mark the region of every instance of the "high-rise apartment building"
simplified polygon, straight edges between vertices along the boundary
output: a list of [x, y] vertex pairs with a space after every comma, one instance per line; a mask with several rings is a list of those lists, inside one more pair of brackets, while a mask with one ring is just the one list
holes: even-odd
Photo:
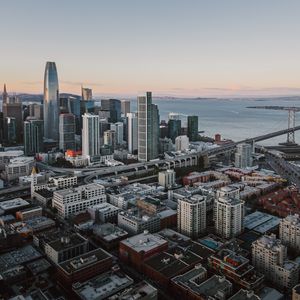
[[159, 171], [158, 177], [158, 181], [160, 185], [166, 188], [171, 187], [175, 184], [176, 176], [175, 170], [169, 169], [168, 170], [160, 172]]
[[110, 125], [110, 129], [114, 131], [115, 131], [116, 143], [118, 145], [122, 145], [124, 142], [123, 137], [124, 139], [124, 124], [122, 122], [118, 122]]
[[9, 144], [13, 144], [17, 142], [17, 123], [16, 118], [12, 117], [6, 117], [4, 120], [4, 124], [3, 128], [4, 134], [4, 140]]
[[122, 114], [126, 117], [129, 112], [130, 114], [130, 101], [128, 100], [121, 100], [121, 110]]
[[235, 167], [240, 168], [244, 168], [251, 167], [252, 165], [252, 149], [251, 145], [246, 143], [242, 143], [237, 145], [237, 150], [235, 154]]
[[265, 235], [259, 238], [259, 239], [252, 243], [252, 263], [258, 272], [260, 272], [265, 275], [266, 279], [270, 280], [274, 284], [280, 288], [284, 288], [290, 291], [298, 282], [299, 274], [299, 268], [298, 264], [292, 261], [287, 261], [287, 248], [283, 245], [279, 239], [276, 239], [276, 235], [273, 234], [269, 235]]
[[279, 236], [282, 243], [291, 249], [299, 253], [300, 251], [300, 218], [298, 214], [294, 214], [296, 215], [290, 215], [285, 218], [281, 220], [279, 230]]
[[75, 150], [75, 134], [76, 128], [75, 121], [75, 117], [73, 114], [69, 113], [61, 113], [59, 119], [59, 148], [64, 151], [69, 150]]
[[128, 149], [129, 153], [133, 154], [137, 154], [136, 153], [138, 149], [138, 123], [137, 114], [135, 113], [128, 113], [127, 115], [127, 119], [128, 137]]
[[242, 233], [244, 226], [244, 202], [239, 199], [238, 189], [227, 187], [223, 187], [218, 191], [214, 206], [214, 211], [215, 229], [217, 234], [227, 239], [232, 238]]
[[157, 105], [152, 104], [152, 92], [147, 92], [145, 96], [139, 96], [138, 99], [138, 159], [141, 161], [148, 161], [157, 158], [158, 154], [159, 128], [159, 114], [158, 110]]
[[184, 151], [188, 149], [189, 149], [189, 139], [186, 135], [183, 135], [176, 137], [175, 142], [175, 150], [178, 151]]
[[100, 116], [87, 113], [85, 113], [82, 117], [83, 128], [82, 129], [82, 155], [89, 158], [100, 155], [100, 132], [99, 117]]
[[113, 130], [108, 130], [104, 132], [104, 145], [105, 145], [109, 146], [112, 152], [113, 152], [116, 146], [116, 132]]
[[92, 94], [92, 89], [88, 88], [83, 88], [83, 87], [81, 88], [82, 92], [82, 100], [84, 101], [88, 101], [93, 99]]
[[46, 65], [44, 77], [44, 104], [43, 102], [44, 108], [44, 135], [46, 139], [51, 140], [58, 141], [59, 139], [59, 93], [58, 78], [56, 66], [55, 62], [47, 62]]
[[42, 120], [32, 119], [28, 118], [24, 123], [24, 153], [26, 156], [35, 155], [36, 153], [43, 152], [43, 147], [44, 127], [44, 123]]
[[187, 128], [188, 132], [188, 136], [190, 141], [197, 141], [198, 137], [198, 116], [188, 116], [187, 118], [188, 126]]
[[195, 195], [188, 199], [187, 198], [179, 199], [178, 198], [177, 217], [177, 224], [179, 232], [192, 238], [197, 238], [200, 234], [205, 232], [206, 228], [206, 197], [199, 195]]

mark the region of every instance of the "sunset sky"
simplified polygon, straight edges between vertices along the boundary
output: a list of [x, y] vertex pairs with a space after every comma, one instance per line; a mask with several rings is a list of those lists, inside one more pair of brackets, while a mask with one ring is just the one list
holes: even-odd
[[55, 61], [57, 66], [61, 92], [80, 93], [80, 85], [91, 87], [95, 95], [118, 95], [129, 96], [136, 95], [139, 91], [152, 90], [155, 95], [192, 96], [300, 95], [300, 0], [253, 0], [249, 1], [237, 0], [118, 0], [81, 0], [53, 0], [49, 1], [33, 0], [20, 1], [16, 0], [0, 0], [1, 9], [0, 26], [0, 85], [7, 83], [9, 92], [26, 92], [41, 93], [43, 89], [43, 76], [46, 60]]

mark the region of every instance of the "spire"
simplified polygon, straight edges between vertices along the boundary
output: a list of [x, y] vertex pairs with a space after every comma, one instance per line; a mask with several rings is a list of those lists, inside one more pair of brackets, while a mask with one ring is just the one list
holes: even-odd
[[7, 94], [6, 88], [6, 84], [4, 82], [4, 88], [3, 93], [6, 94]]
[[2, 102], [3, 104], [9, 102], [7, 100], [8, 96], [6, 86], [6, 84], [4, 84], [4, 87], [2, 97]]

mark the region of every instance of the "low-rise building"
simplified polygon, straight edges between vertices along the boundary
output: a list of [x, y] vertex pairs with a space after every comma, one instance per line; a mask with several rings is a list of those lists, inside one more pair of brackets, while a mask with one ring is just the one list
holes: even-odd
[[91, 207], [87, 209], [92, 219], [97, 223], [109, 223], [107, 222], [113, 223], [117, 223], [118, 218], [118, 214], [120, 210], [121, 209], [109, 203], [105, 202]]
[[79, 234], [71, 234], [73, 235], [66, 236], [49, 242], [45, 244], [45, 253], [50, 260], [57, 264], [65, 261], [87, 252], [88, 248], [88, 241]]
[[0, 211], [1, 209], [4, 213], [5, 214], [9, 214], [14, 213], [29, 206], [30, 205], [28, 201], [21, 199], [23, 198], [16, 198], [14, 199], [1, 202], [0, 203]]
[[135, 282], [131, 278], [124, 273], [119, 270], [117, 271], [111, 271], [95, 277], [86, 282], [73, 284], [73, 291], [79, 299], [85, 300], [89, 299], [90, 300], [101, 300], [106, 299], [111, 296], [120, 292], [131, 286]]
[[168, 242], [161, 237], [156, 235], [148, 234], [150, 233], [147, 232], [128, 238], [120, 242], [119, 251], [119, 256], [122, 261], [129, 264], [141, 272], [144, 260], [152, 256], [165, 250], [167, 250], [168, 246]]
[[59, 216], [66, 218], [79, 212], [83, 212], [88, 208], [95, 205], [106, 202], [105, 187], [99, 184], [92, 183], [69, 189], [58, 190], [53, 193], [53, 199], [52, 206], [57, 209]]
[[98, 225], [94, 225], [93, 228], [93, 238], [101, 244], [101, 246], [107, 250], [111, 250], [119, 247], [119, 242], [123, 240], [128, 237], [128, 233], [126, 231], [115, 225], [110, 223], [106, 223], [104, 224]]
[[108, 253], [100, 248], [85, 253], [71, 259], [58, 264], [57, 276], [59, 285], [64, 288], [69, 289], [72, 284], [78, 282], [83, 282], [97, 275], [101, 274], [110, 270], [112, 266], [112, 256]]
[[158, 215], [152, 215], [144, 214], [140, 211], [136, 209], [131, 209], [131, 210], [119, 212], [118, 217], [118, 226], [122, 228], [128, 232], [129, 234], [134, 235], [144, 232], [146, 230], [150, 232], [151, 233], [158, 232], [160, 229], [160, 219]]
[[25, 221], [31, 219], [35, 217], [39, 217], [42, 216], [42, 207], [38, 206], [36, 207], [34, 207], [21, 210], [17, 212], [16, 213], [16, 218], [20, 220]]
[[9, 160], [11, 161], [6, 165], [5, 166], [5, 170], [3, 173], [3, 178], [8, 181], [14, 180], [17, 179], [22, 176], [26, 176], [30, 175], [35, 162], [33, 157], [17, 157]]

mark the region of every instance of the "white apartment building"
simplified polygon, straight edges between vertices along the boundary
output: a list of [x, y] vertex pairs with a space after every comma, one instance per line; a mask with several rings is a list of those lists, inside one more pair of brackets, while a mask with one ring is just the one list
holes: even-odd
[[251, 145], [246, 143], [242, 143], [242, 144], [237, 145], [237, 150], [235, 154], [235, 167], [240, 168], [244, 168], [251, 167], [252, 165], [252, 147]]
[[10, 160], [10, 162], [6, 165], [5, 166], [5, 170], [3, 173], [3, 177], [4, 179], [9, 181], [17, 179], [22, 176], [27, 176], [31, 174], [33, 166], [34, 166], [35, 162], [33, 157], [26, 157], [22, 156], [24, 157], [16, 157]]
[[197, 237], [206, 230], [206, 197], [199, 195], [195, 195], [189, 198], [178, 199], [177, 214], [177, 221], [178, 231], [183, 234], [193, 238]]
[[188, 136], [184, 135], [182, 135], [175, 138], [175, 150], [178, 151], [184, 151], [188, 149], [189, 149], [189, 140]]
[[59, 216], [66, 218], [76, 213], [85, 211], [88, 208], [95, 205], [106, 202], [106, 197], [105, 190], [104, 186], [95, 183], [91, 183], [74, 188], [65, 189], [61, 190], [58, 190], [53, 193], [53, 197], [52, 206], [57, 209]]
[[128, 151], [130, 154], [134, 154], [138, 149], [138, 120], [137, 113], [128, 113], [127, 116], [128, 137]]
[[290, 215], [285, 218], [281, 220], [279, 230], [279, 237], [283, 244], [292, 249], [295, 251], [299, 252], [300, 250], [300, 216], [297, 214], [293, 215]]
[[273, 234], [269, 235], [265, 235], [260, 238], [253, 243], [252, 244], [252, 263], [256, 270], [264, 274], [266, 278], [275, 284], [280, 288], [286, 288], [290, 290], [298, 283], [299, 273], [299, 268], [298, 264], [292, 261], [287, 261], [287, 248], [283, 245], [279, 239], [276, 239], [276, 235]]
[[234, 237], [238, 235], [243, 232], [244, 226], [244, 202], [237, 197], [238, 191], [226, 188], [223, 188], [217, 192], [217, 198], [214, 204], [214, 215], [215, 227], [216, 233], [224, 238], [228, 239]]
[[160, 185], [166, 188], [171, 187], [175, 184], [175, 182], [176, 174], [174, 170], [170, 169], [168, 169], [168, 170], [160, 172], [159, 171], [158, 180]]
[[89, 158], [95, 156], [100, 155], [100, 127], [99, 120], [100, 120], [98, 115], [94, 115], [89, 113], [85, 113], [82, 117], [82, 155]]

